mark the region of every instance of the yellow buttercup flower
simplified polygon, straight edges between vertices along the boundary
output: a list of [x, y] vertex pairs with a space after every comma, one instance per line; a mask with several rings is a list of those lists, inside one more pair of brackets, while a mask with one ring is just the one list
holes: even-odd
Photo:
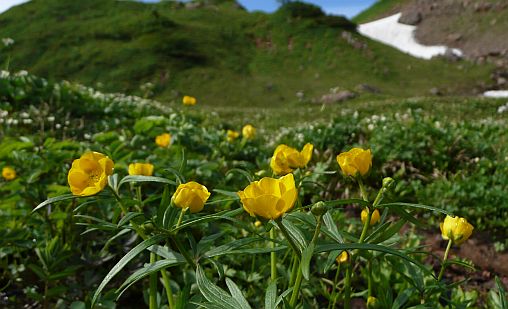
[[345, 263], [349, 261], [349, 255], [347, 251], [342, 251], [336, 259], [337, 263], [341, 264]]
[[246, 124], [242, 129], [242, 136], [246, 139], [253, 139], [255, 136], [256, 132], [256, 128], [250, 124]]
[[187, 183], [179, 185], [172, 198], [173, 204], [178, 207], [184, 209], [189, 209], [191, 213], [195, 213], [201, 211], [204, 207], [205, 202], [206, 202], [210, 195], [210, 194], [206, 187], [196, 182], [192, 181]]
[[191, 106], [196, 105], [197, 101], [198, 100], [194, 97], [190, 96], [184, 96], [182, 101], [184, 105]]
[[167, 133], [162, 133], [164, 134], [159, 135], [156, 137], [155, 142], [158, 146], [163, 147], [167, 147], [170, 145], [171, 139], [171, 134]]
[[342, 153], [337, 156], [337, 161], [340, 166], [343, 173], [348, 176], [355, 176], [359, 173], [361, 176], [365, 176], [369, 171], [372, 165], [372, 155], [370, 149], [366, 150], [359, 148], [352, 148], [350, 151]]
[[[380, 219], [380, 214], [378, 210], [379, 209], [375, 209], [372, 214], [371, 217], [370, 224], [371, 226], [377, 223]], [[367, 209], [363, 209], [361, 213], [361, 220], [364, 225], [367, 218], [368, 214]]]
[[293, 148], [283, 144], [279, 145], [275, 150], [270, 162], [270, 166], [276, 175], [283, 175], [287, 174], [291, 172], [297, 168], [302, 168], [306, 166], [310, 160], [312, 156], [313, 148], [313, 144], [307, 143], [303, 148], [301, 152]]
[[78, 159], [74, 160], [68, 174], [68, 181], [72, 194], [80, 196], [88, 196], [96, 194], [104, 189], [108, 181], [108, 176], [112, 174], [114, 165], [113, 161], [103, 154], [98, 152], [86, 152]]
[[444, 222], [440, 223], [440, 227], [442, 234], [443, 239], [447, 240], [451, 239], [454, 244], [460, 245], [470, 237], [474, 228], [465, 218], [458, 217], [454, 217], [447, 215]]
[[226, 134], [228, 142], [231, 142], [238, 138], [240, 135], [241, 134], [237, 131], [229, 130], [228, 129]]
[[7, 167], [3, 167], [2, 172], [2, 176], [5, 180], [9, 181], [15, 179], [16, 177], [16, 172], [12, 167], [6, 166]]
[[256, 228], [257, 227], [261, 227], [262, 226], [262, 222], [258, 220], [256, 220], [254, 224]]
[[128, 167], [128, 171], [129, 175], [134, 175], [151, 176], [153, 175], [153, 171], [154, 167], [152, 164], [148, 163], [130, 163]]
[[244, 209], [252, 216], [259, 216], [268, 219], [277, 219], [293, 207], [297, 198], [297, 191], [294, 180], [293, 174], [289, 174], [279, 179], [265, 177], [258, 181], [254, 181], [243, 190], [238, 192], [240, 198]]

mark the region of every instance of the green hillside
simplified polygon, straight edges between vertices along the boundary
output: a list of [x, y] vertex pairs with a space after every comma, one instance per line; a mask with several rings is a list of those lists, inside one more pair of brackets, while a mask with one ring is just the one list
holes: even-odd
[[250, 13], [244, 10], [233, 1], [208, 1], [213, 3], [190, 8], [175, 2], [148, 4], [126, 1], [100, 0], [75, 1], [53, 0], [34, 0], [10, 10], [0, 15], [0, 37], [12, 37], [16, 43], [1, 54], [2, 60], [9, 54], [12, 58], [10, 70], [26, 70], [52, 80], [66, 79], [100, 87], [106, 91], [118, 91], [141, 95], [147, 93], [139, 88], [148, 81], [154, 85], [153, 97], [163, 100], [178, 99], [183, 93], [197, 96], [201, 103], [218, 106], [247, 105], [267, 106], [297, 101], [296, 93], [301, 90], [307, 99], [318, 98], [332, 87], [353, 89], [360, 84], [368, 84], [380, 89], [382, 97], [428, 95], [430, 89], [436, 87], [446, 94], [469, 94], [480, 84], [488, 82], [490, 68], [465, 62], [453, 63], [442, 60], [425, 61], [413, 58], [391, 48], [364, 38], [351, 29], [351, 24], [342, 18], [326, 16], [311, 6], [303, 7], [297, 3], [281, 9], [274, 14]]

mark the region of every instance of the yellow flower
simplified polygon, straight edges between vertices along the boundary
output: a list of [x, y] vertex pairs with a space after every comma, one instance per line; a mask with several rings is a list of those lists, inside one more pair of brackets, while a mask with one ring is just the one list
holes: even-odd
[[254, 137], [256, 133], [256, 128], [249, 124], [246, 124], [242, 129], [242, 136], [246, 139], [250, 139], [254, 138]]
[[228, 130], [227, 131], [227, 138], [228, 142], [232, 142], [233, 141], [240, 136], [240, 133], [238, 131]]
[[256, 226], [254, 227], [258, 227], [262, 226], [262, 222], [258, 220], [256, 220], [254, 224]]
[[16, 177], [16, 172], [12, 167], [6, 166], [7, 167], [3, 167], [2, 172], [2, 176], [5, 180], [9, 181], [15, 179]]
[[307, 143], [304, 147], [301, 152], [293, 148], [283, 144], [279, 145], [275, 150], [273, 155], [271, 159], [270, 166], [276, 175], [284, 175], [289, 173], [293, 171], [293, 169], [305, 167], [311, 159], [313, 150], [313, 144]]
[[349, 260], [349, 255], [347, 251], [342, 251], [340, 255], [336, 258], [337, 263], [341, 264], [344, 263], [348, 262]]
[[375, 309], [379, 307], [379, 303], [377, 298], [372, 296], [369, 296], [367, 300], [367, 308], [370, 309]]
[[447, 215], [443, 223], [440, 224], [440, 227], [442, 234], [443, 239], [447, 240], [451, 239], [454, 244], [460, 245], [470, 237], [474, 228], [465, 218], [454, 217]]
[[157, 136], [155, 140], [156, 144], [161, 147], [167, 147], [170, 145], [171, 139], [171, 134], [167, 133], [163, 133], [163, 134]]
[[210, 195], [210, 194], [206, 187], [196, 182], [192, 181], [187, 183], [179, 185], [172, 198], [174, 205], [180, 208], [185, 209], [189, 209], [191, 213], [195, 213], [201, 211], [204, 207], [205, 202], [206, 202]]
[[195, 97], [189, 96], [184, 96], [182, 101], [184, 105], [191, 106], [196, 105], [197, 101]]
[[293, 174], [289, 174], [279, 179], [276, 179], [268, 177], [263, 178], [259, 181], [253, 182], [244, 189], [244, 191], [239, 191], [238, 194], [245, 210], [252, 216], [259, 216], [268, 219], [277, 219], [292, 208], [297, 198], [297, 191], [294, 180]]
[[72, 194], [80, 196], [88, 196], [96, 194], [104, 189], [108, 181], [108, 175], [112, 174], [114, 165], [113, 161], [103, 154], [98, 152], [86, 152], [78, 159], [74, 160], [68, 174], [68, 181]]
[[[371, 218], [370, 223], [371, 226], [377, 223], [380, 219], [380, 214], [378, 210], [379, 209], [375, 209], [372, 214]], [[364, 225], [367, 219], [368, 213], [366, 209], [363, 209], [361, 213], [361, 220]]]
[[137, 175], [148, 176], [152, 176], [154, 167], [152, 164], [148, 163], [130, 163], [128, 167], [128, 171], [129, 175]]
[[369, 171], [372, 165], [372, 155], [370, 149], [366, 150], [359, 148], [352, 148], [350, 151], [341, 153], [337, 157], [337, 161], [340, 166], [343, 173], [348, 176], [355, 176], [359, 173], [360, 175], [365, 176]]

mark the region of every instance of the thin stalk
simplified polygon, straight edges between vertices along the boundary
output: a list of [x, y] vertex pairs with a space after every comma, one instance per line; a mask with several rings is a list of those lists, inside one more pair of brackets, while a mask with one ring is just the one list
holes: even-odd
[[372, 273], [372, 263], [370, 259], [368, 262], [367, 268], [368, 276], [368, 297], [371, 297], [372, 295], [372, 280], [373, 282]]
[[333, 289], [331, 297], [331, 301], [328, 308], [333, 309], [331, 308], [335, 308], [335, 306], [337, 299], [338, 295], [337, 290], [338, 279], [340, 272], [341, 265], [342, 264], [338, 263], [336, 272], [333, 283]]
[[363, 226], [362, 232], [359, 241], [359, 243], [363, 243], [367, 235], [368, 228], [369, 228], [372, 217], [373, 209], [372, 211], [368, 208], [370, 207], [366, 207], [368, 214]]
[[367, 192], [363, 183], [363, 179], [362, 181], [361, 176], [360, 176], [356, 178], [358, 182], [360, 189], [362, 197], [364, 201], [369, 202], [368, 196]]
[[352, 266], [349, 262], [347, 265], [346, 271], [345, 282], [344, 301], [344, 309], [350, 309], [351, 307], [351, 303], [350, 305], [351, 299], [351, 280]]
[[179, 251], [184, 257], [186, 260], [191, 266], [194, 270], [196, 267], [196, 265], [194, 261], [178, 238], [174, 235], [171, 238], [174, 242]]
[[169, 277], [165, 269], [161, 270], [161, 274], [163, 279], [165, 289], [167, 298], [168, 300], [169, 309], [173, 309], [175, 308], [175, 304], [173, 296], [173, 293], [171, 289]]
[[178, 228], [181, 224], [185, 213], [188, 209], [189, 208], [183, 208], [180, 213], [177, 223], [175, 228]]
[[[274, 251], [272, 251], [270, 255], [271, 259], [271, 281], [274, 282], [277, 280], [277, 270], [276, 266], [277, 260], [276, 252]], [[275, 229], [273, 226], [270, 230], [270, 238], [272, 239], [271, 246], [272, 249], [275, 248], [275, 240], [274, 242], [275, 236]]]
[[301, 262], [299, 258], [298, 260], [298, 271], [297, 276], [295, 281], [295, 285], [293, 286], [293, 290], [292, 295], [290, 301], [290, 307], [293, 308], [295, 307], [299, 294], [299, 292], [301, 285], [303, 277], [303, 274], [300, 266]]
[[293, 255], [292, 264], [292, 268], [290, 277], [289, 286], [293, 286], [295, 282], [296, 277], [298, 268], [298, 262], [296, 257], [294, 256]]
[[[108, 186], [111, 190], [117, 201], [119, 206], [121, 209], [124, 216], [128, 213], [128, 209], [124, 206], [120, 196], [118, 194], [111, 186]], [[141, 238], [146, 239], [148, 238], [139, 225], [132, 220], [130, 220], [130, 224], [131, 224], [133, 228], [136, 232]]]
[[441, 281], [442, 277], [444, 273], [445, 267], [445, 263], [448, 257], [449, 251], [451, 247], [452, 243], [452, 239], [449, 239], [445, 252], [443, 259], [442, 265], [439, 273], [437, 281]]
[[142, 212], [143, 207], [142, 194], [141, 189], [141, 185], [137, 185], [136, 187], [136, 191], [137, 199], [139, 203], [137, 210], [140, 212]]
[[[292, 308], [295, 307], [298, 297], [300, 293], [300, 289], [303, 277], [303, 274], [301, 268], [301, 259], [298, 259], [298, 271], [297, 275], [293, 289], [292, 294], [290, 301], [290, 305]], [[313, 237], [311, 241], [311, 244], [315, 245], [319, 236], [320, 231], [322, 223], [322, 219], [321, 221], [322, 215], [318, 215], [316, 220], [317, 220], [316, 228]]]
[[[152, 309], [157, 309], [157, 274], [156, 272], [150, 275], [149, 288], [149, 308]], [[157, 258], [156, 254], [152, 252], [150, 254], [150, 263], [153, 264], [156, 262]]]

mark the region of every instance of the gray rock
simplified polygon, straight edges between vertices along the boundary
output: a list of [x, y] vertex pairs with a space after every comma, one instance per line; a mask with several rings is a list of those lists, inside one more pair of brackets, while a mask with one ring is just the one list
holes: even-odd
[[461, 56], [454, 52], [453, 49], [449, 48], [448, 47], [443, 55], [443, 57], [447, 60], [454, 62], [459, 61], [461, 58]]
[[442, 94], [440, 90], [436, 87], [430, 89], [430, 94], [437, 96], [441, 96]]
[[414, 11], [411, 11], [407, 12], [403, 12], [401, 16], [398, 21], [400, 23], [408, 25], [415, 25], [419, 24], [422, 20], [422, 16], [420, 12]]
[[340, 102], [355, 98], [356, 97], [356, 93], [346, 90], [335, 93], [332, 93], [323, 95], [320, 100], [320, 103], [327, 104], [339, 103]]
[[359, 92], [370, 93], [376, 94], [381, 93], [380, 89], [377, 88], [377, 87], [369, 85], [370, 84], [360, 84], [355, 87], [355, 90]]

